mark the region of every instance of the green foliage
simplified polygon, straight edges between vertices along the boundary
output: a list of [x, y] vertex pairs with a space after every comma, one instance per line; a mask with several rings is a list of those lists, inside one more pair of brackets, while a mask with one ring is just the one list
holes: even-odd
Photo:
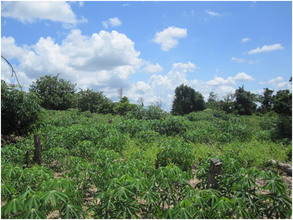
[[[215, 201], [209, 201], [215, 204], [212, 206], [207, 202], [204, 208], [207, 210], [207, 216], [214, 218], [222, 218], [234, 215], [237, 218], [291, 218], [292, 206], [292, 202], [290, 201], [288, 188], [277, 175], [270, 171], [261, 171], [254, 167], [247, 169], [243, 168], [238, 158], [235, 154], [226, 154], [225, 156], [217, 158], [222, 162], [221, 174], [216, 177], [218, 187], [217, 192], [219, 192], [212, 197], [203, 197], [203, 201], [207, 201], [207, 198], [213, 198]], [[205, 186], [209, 171], [209, 158], [206, 161], [200, 165], [196, 175], [202, 181], [196, 185], [199, 187]], [[265, 185], [263, 186], [259, 184], [260, 181], [264, 181]], [[270, 191], [267, 193], [263, 193], [266, 191]]]
[[165, 120], [153, 120], [149, 122], [149, 127], [162, 135], [173, 136], [180, 135], [186, 132], [187, 126], [187, 120], [184, 120], [184, 118], [179, 116], [172, 116], [174, 117], [169, 117]]
[[[184, 116], [168, 116], [162, 121], [159, 109], [153, 108], [155, 116], [150, 115], [143, 119], [139, 114], [126, 113], [127, 117], [118, 115], [105, 115], [87, 112], [80, 112], [76, 109], [61, 111], [43, 111], [42, 125], [38, 131], [41, 137], [43, 162], [42, 167], [31, 164], [34, 149], [32, 135], [15, 144], [5, 145], [1, 148], [1, 197], [2, 201], [1, 218], [48, 218], [53, 211], [58, 211], [60, 218], [189, 218], [225, 219], [230, 218], [291, 218], [292, 208], [288, 189], [278, 175], [278, 170], [266, 162], [273, 159], [280, 163], [287, 160], [293, 147], [281, 143], [283, 139], [276, 138], [276, 142], [271, 141], [271, 133], [278, 128], [278, 115], [269, 113], [264, 116], [234, 116], [218, 110], [209, 110], [194, 112]], [[216, 180], [219, 188], [206, 189], [211, 157], [222, 161], [222, 169]], [[197, 172], [196, 177], [199, 181], [196, 187], [189, 185], [194, 177], [194, 168]], [[23, 167], [26, 151], [30, 152], [29, 166]]]
[[27, 135], [31, 131], [37, 127], [40, 115], [41, 109], [40, 104], [39, 106], [40, 101], [35, 95], [30, 93], [26, 93], [22, 91], [17, 90], [9, 86], [1, 79], [1, 133], [7, 135], [11, 134], [22, 135]]
[[101, 104], [110, 102], [110, 101], [107, 97], [103, 95], [103, 92], [95, 92], [92, 90], [87, 88], [86, 90], [81, 89], [76, 95], [78, 100], [78, 106], [79, 110], [84, 111], [97, 112]]
[[164, 120], [167, 116], [168, 115], [166, 112], [159, 108], [155, 106], [149, 106], [145, 108], [144, 106], [137, 106], [134, 110], [127, 112], [126, 117], [128, 119], [148, 120], [153, 120], [155, 119], [160, 120]]
[[182, 115], [187, 114], [193, 111], [200, 111], [206, 109], [203, 95], [191, 88], [186, 85], [183, 84], [175, 88], [175, 98], [173, 102], [171, 114], [176, 115]]
[[157, 155], [156, 167], [162, 166], [166, 166], [172, 164], [174, 164], [184, 171], [190, 171], [194, 162], [194, 158], [192, 154], [192, 149], [190, 145], [181, 139], [168, 138], [165, 142], [162, 143], [160, 149], [159, 147], [159, 152]]
[[74, 93], [75, 93], [75, 88], [76, 84], [74, 84], [69, 81], [67, 81], [63, 79], [58, 78], [60, 74], [57, 74], [57, 76], [51, 76], [46, 75], [36, 80], [30, 87], [30, 92], [35, 93], [38, 98], [41, 99], [41, 106], [45, 108], [45, 109], [56, 110], [66, 110], [66, 109], [75, 107], [77, 103], [76, 100]]
[[126, 136], [117, 130], [115, 129], [110, 129], [112, 130], [108, 130], [105, 134], [105, 137], [101, 139], [98, 143], [99, 146], [103, 148], [106, 148], [114, 150], [118, 152], [121, 152], [122, 148], [126, 141]]
[[241, 143], [235, 141], [228, 144], [225, 144], [221, 149], [223, 154], [227, 154], [233, 152], [237, 153], [238, 155], [239, 160], [241, 160], [246, 167], [255, 166], [260, 167], [264, 167], [268, 162], [269, 161], [273, 159], [279, 162], [284, 161], [285, 161], [287, 157], [286, 153], [287, 149], [284, 145], [280, 143], [281, 144], [274, 143], [270, 141], [262, 141], [253, 140]]
[[272, 95], [274, 91], [267, 88], [264, 88], [264, 91], [261, 104], [262, 104], [261, 107], [261, 112], [264, 113], [271, 111], [274, 103], [274, 99], [273, 95]]
[[275, 98], [275, 100], [273, 108], [274, 111], [279, 114], [292, 114], [292, 93], [288, 90], [279, 90], [274, 98]]
[[124, 115], [127, 113], [125, 112], [131, 111], [131, 110], [136, 108], [136, 105], [132, 104], [131, 105], [127, 97], [125, 96], [123, 97], [122, 97], [118, 103], [114, 106], [114, 112], [117, 114]]
[[254, 94], [250, 93], [249, 91], [245, 91], [244, 88], [244, 86], [240, 87], [235, 92], [236, 101], [235, 104], [235, 110], [238, 114], [243, 115], [252, 115], [252, 114], [256, 109], [256, 105], [254, 102]]

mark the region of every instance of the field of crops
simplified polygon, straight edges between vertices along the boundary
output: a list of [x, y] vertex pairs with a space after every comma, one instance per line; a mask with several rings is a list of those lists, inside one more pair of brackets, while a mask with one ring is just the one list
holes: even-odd
[[[151, 114], [143, 118], [136, 115], [117, 116], [97, 114], [86, 112], [81, 113], [74, 109], [64, 111], [44, 111], [41, 128], [34, 132], [39, 134], [42, 146], [42, 166], [33, 163], [34, 139], [33, 134], [14, 143], [3, 143], [1, 150], [1, 218], [157, 218], [291, 218], [292, 210], [291, 192], [285, 183], [280, 171], [268, 161], [272, 160], [291, 163], [292, 151], [291, 142], [281, 141], [272, 141], [276, 119], [271, 115], [257, 116], [233, 116], [220, 111], [207, 110], [200, 112], [194, 112], [184, 116], [159, 115]], [[215, 158], [222, 162], [221, 174], [217, 176], [217, 185], [216, 189], [206, 188], [211, 158]], [[29, 151], [29, 164], [25, 165], [25, 155]], [[191, 180], [196, 180], [196, 184], [191, 184]]]

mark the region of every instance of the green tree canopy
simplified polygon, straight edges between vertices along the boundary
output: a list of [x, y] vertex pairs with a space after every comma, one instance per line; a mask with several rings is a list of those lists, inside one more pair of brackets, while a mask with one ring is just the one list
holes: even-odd
[[264, 92], [262, 98], [261, 105], [262, 103], [261, 108], [262, 112], [264, 113], [269, 111], [272, 110], [273, 105], [274, 101], [274, 99], [273, 95], [272, 95], [274, 91], [267, 88], [264, 88]]
[[273, 109], [276, 113], [281, 114], [292, 114], [292, 92], [291, 94], [289, 90], [279, 90], [274, 98], [275, 98], [274, 106]]
[[114, 106], [114, 109], [115, 113], [122, 115], [125, 115], [126, 113], [126, 112], [130, 111], [135, 108], [136, 108], [136, 105], [135, 104], [131, 104], [129, 101], [129, 99], [125, 96], [123, 96], [119, 102]]
[[34, 94], [23, 92], [9, 86], [1, 79], [1, 133], [7, 135], [12, 134], [21, 135], [25, 135], [33, 129], [37, 122], [41, 111], [41, 107], [39, 104], [40, 101], [36, 95]]
[[108, 101], [107, 97], [103, 95], [103, 92], [95, 92], [91, 89], [87, 88], [86, 90], [81, 89], [77, 94], [78, 102], [78, 108], [82, 111], [86, 111], [88, 110], [93, 113], [98, 111], [99, 106], [105, 102], [109, 102]]
[[223, 96], [223, 100], [220, 101], [220, 109], [228, 113], [232, 113], [234, 111], [235, 99], [235, 94], [231, 92], [232, 93], [227, 93], [227, 94]]
[[204, 99], [201, 93], [197, 92], [189, 86], [183, 84], [175, 88], [175, 98], [173, 102], [171, 113], [174, 115], [182, 115], [187, 114], [194, 111], [200, 111], [205, 109], [206, 108]]
[[61, 74], [57, 74], [57, 76], [51, 76], [46, 75], [36, 80], [30, 87], [30, 92], [32, 92], [36, 94], [41, 101], [41, 106], [45, 108], [45, 109], [56, 110], [66, 110], [66, 109], [75, 107], [77, 103], [74, 94], [76, 90], [75, 89], [76, 84], [74, 84], [69, 81], [59, 78], [57, 77]]
[[235, 92], [235, 97], [236, 99], [235, 104], [235, 108], [234, 108], [237, 113], [241, 115], [252, 115], [252, 113], [256, 110], [256, 106], [258, 106], [254, 103], [254, 99], [255, 95], [254, 94], [244, 90], [244, 86], [240, 87]]
[[209, 96], [208, 101], [206, 104], [206, 107], [210, 109], [214, 109], [218, 108], [220, 103], [218, 102], [217, 101], [218, 95], [213, 92], [210, 92]]

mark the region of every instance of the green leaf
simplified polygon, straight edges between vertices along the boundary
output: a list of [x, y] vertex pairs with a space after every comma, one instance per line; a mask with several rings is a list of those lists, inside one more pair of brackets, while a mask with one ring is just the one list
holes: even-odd
[[16, 198], [15, 197], [13, 198], [9, 201], [1, 208], [1, 212], [4, 213], [4, 216], [10, 216], [12, 212], [17, 215], [19, 210], [23, 210], [23, 206], [22, 201], [20, 197]]
[[21, 217], [21, 218], [26, 219], [46, 219], [46, 216], [40, 211], [36, 209], [33, 208], [29, 210], [24, 213]]
[[231, 206], [230, 201], [229, 199], [225, 197], [221, 197], [219, 201], [214, 205], [213, 209], [216, 209], [217, 211], [221, 211], [225, 213], [229, 210]]
[[46, 192], [45, 192], [41, 198], [45, 200], [45, 204], [47, 204], [52, 201], [52, 202], [56, 207], [57, 203], [57, 199], [62, 200], [60, 201], [66, 202], [68, 198], [68, 197], [65, 193], [54, 190]]
[[60, 213], [60, 216], [62, 216], [62, 218], [71, 219], [73, 218], [80, 219], [81, 216], [85, 217], [85, 214], [81, 206], [72, 204], [70, 203], [66, 204], [65, 204], [62, 209]]
[[16, 190], [15, 188], [9, 185], [8, 185], [4, 182], [2, 183], [1, 184], [1, 196], [5, 196], [6, 197], [14, 193]]
[[24, 207], [30, 209], [34, 208], [37, 209], [39, 208], [40, 204], [40, 199], [41, 199], [38, 195], [34, 194], [35, 195], [31, 195], [24, 203]]

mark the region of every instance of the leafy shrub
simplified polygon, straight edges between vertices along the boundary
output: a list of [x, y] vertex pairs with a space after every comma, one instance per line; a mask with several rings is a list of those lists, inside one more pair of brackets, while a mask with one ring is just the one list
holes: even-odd
[[202, 162], [208, 158], [212, 156], [219, 155], [221, 155], [221, 153], [219, 149], [216, 146], [212, 145], [201, 144], [197, 143], [197, 144], [192, 145], [192, 154], [194, 158], [194, 163], [197, 164], [201, 163]]
[[243, 142], [244, 141], [250, 140], [252, 136], [252, 131], [250, 126], [242, 119], [238, 117], [233, 117], [235, 118], [230, 118], [227, 123], [226, 133], [228, 136], [228, 140], [229, 142], [233, 140], [237, 139]]
[[135, 134], [136, 139], [138, 139], [142, 144], [146, 143], [150, 143], [160, 139], [160, 134], [158, 132], [151, 130], [143, 130]]
[[159, 152], [157, 155], [156, 167], [162, 166], [166, 166], [172, 164], [176, 165], [177, 166], [184, 171], [190, 171], [194, 162], [194, 158], [192, 153], [192, 149], [191, 145], [178, 138], [168, 138], [167, 140], [163, 142], [159, 148]]
[[74, 94], [76, 90], [75, 89], [76, 84], [74, 84], [69, 81], [63, 80], [65, 79], [58, 78], [60, 74], [57, 74], [57, 76], [46, 75], [41, 77], [34, 82], [33, 83], [30, 87], [30, 92], [35, 93], [37, 96], [41, 101], [41, 106], [45, 108], [45, 109], [60, 110], [65, 110], [69, 108], [73, 108], [77, 106], [77, 102], [76, 98]]
[[215, 118], [212, 113], [212, 111], [201, 111], [199, 112], [192, 112], [187, 115], [185, 115], [186, 118], [191, 121], [214, 121], [215, 119]]
[[41, 108], [39, 104], [40, 102], [36, 95], [17, 90], [9, 86], [1, 79], [1, 133], [7, 135], [11, 134], [22, 135], [26, 135], [35, 128], [39, 119]]
[[290, 143], [292, 140], [292, 116], [290, 115], [279, 115], [276, 127], [274, 131], [272, 131], [272, 139], [275, 140], [280, 139], [281, 142], [285, 144], [290, 144]]
[[234, 152], [238, 154], [238, 159], [244, 163], [242, 164], [248, 167], [251, 166], [263, 167], [268, 161], [273, 159], [279, 162], [285, 161], [287, 156], [286, 155], [286, 149], [283, 144], [274, 143], [270, 141], [262, 141], [252, 140], [248, 142], [236, 142], [236, 141], [229, 143], [225, 144], [222, 148], [223, 155], [224, 154], [226, 154]]
[[206, 143], [206, 144], [215, 142], [216, 140], [216, 138], [220, 131], [218, 127], [213, 124], [212, 122], [206, 121], [194, 121], [196, 122], [192, 122], [192, 128], [188, 129], [182, 136], [186, 139], [184, 140], [190, 141], [194, 143]]
[[270, 113], [266, 113], [262, 118], [260, 123], [260, 127], [264, 130], [274, 130], [277, 124], [278, 116], [276, 113], [268, 112]]
[[151, 129], [147, 127], [148, 123], [146, 121], [142, 121], [135, 119], [128, 119], [130, 120], [125, 120], [119, 123], [117, 123], [116, 127], [118, 128], [121, 133], [128, 134], [132, 137], [134, 137], [136, 133], [146, 130]]
[[126, 136], [120, 132], [116, 129], [110, 129], [112, 130], [108, 130], [105, 134], [105, 137], [99, 140], [98, 145], [98, 146], [102, 148], [106, 148], [114, 150], [118, 152], [121, 152], [126, 142]]
[[154, 130], [162, 135], [173, 136], [180, 135], [186, 132], [187, 126], [187, 121], [183, 120], [182, 121], [183, 117], [177, 116], [171, 116], [173, 117], [169, 117], [165, 120], [151, 120], [149, 124], [150, 128]]
[[152, 120], [155, 119], [160, 120], [166, 118], [168, 114], [166, 112], [159, 108], [155, 106], [150, 106], [146, 107], [140, 106], [136, 106], [138, 107], [133, 110], [128, 112], [127, 113], [125, 117], [128, 119], [148, 120]]

